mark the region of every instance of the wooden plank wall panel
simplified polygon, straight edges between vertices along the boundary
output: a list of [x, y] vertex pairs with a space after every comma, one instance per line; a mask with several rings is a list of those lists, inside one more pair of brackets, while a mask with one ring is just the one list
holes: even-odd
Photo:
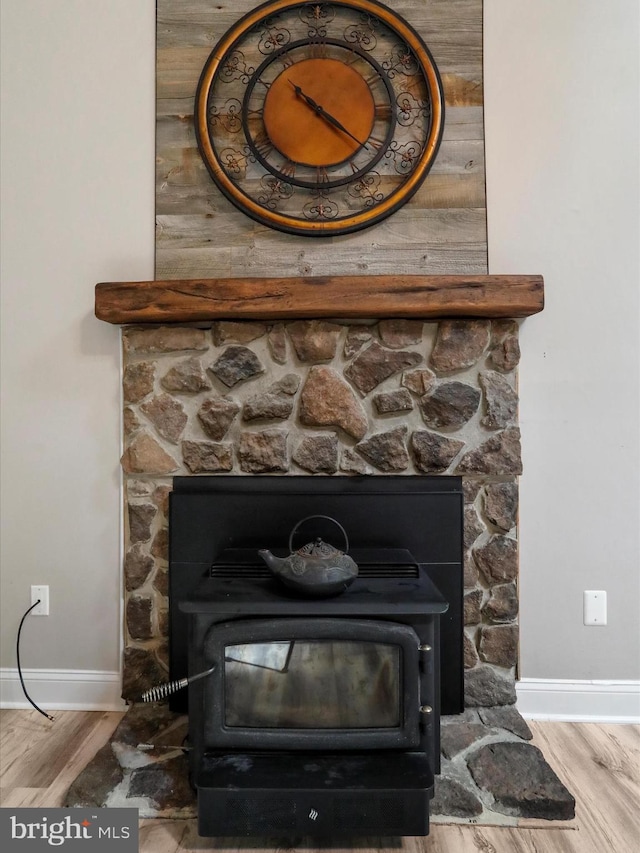
[[443, 77], [446, 105], [444, 136], [436, 162], [422, 187], [405, 207], [383, 222], [355, 234], [329, 238], [313, 238], [282, 234], [250, 220], [226, 200], [213, 184], [198, 152], [193, 124], [193, 106], [200, 70], [221, 35], [242, 15], [260, 4], [246, 0], [157, 0], [157, 90], [156, 279], [330, 275], [413, 274], [487, 274], [486, 217], [482, 79], [482, 0], [404, 0], [387, 3], [413, 25], [428, 45]]

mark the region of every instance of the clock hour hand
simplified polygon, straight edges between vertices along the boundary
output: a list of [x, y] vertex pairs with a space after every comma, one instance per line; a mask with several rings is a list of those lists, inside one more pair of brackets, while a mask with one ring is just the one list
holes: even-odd
[[304, 92], [301, 87], [289, 80], [297, 95], [303, 98], [306, 103], [321, 117], [355, 141], [360, 145], [366, 147], [367, 143], [363, 142], [355, 136], [337, 119], [329, 113], [311, 97]]

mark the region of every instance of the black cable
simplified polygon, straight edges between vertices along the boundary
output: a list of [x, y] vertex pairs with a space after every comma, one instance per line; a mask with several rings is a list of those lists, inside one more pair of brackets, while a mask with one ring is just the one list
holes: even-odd
[[52, 722], [55, 718], [44, 711], [32, 700], [27, 691], [22, 674], [20, 659], [20, 637], [23, 624], [27, 616], [40, 602], [38, 599], [24, 614], [21, 619], [17, 634], [16, 651], [18, 673], [23, 691], [27, 699], [34, 708]]

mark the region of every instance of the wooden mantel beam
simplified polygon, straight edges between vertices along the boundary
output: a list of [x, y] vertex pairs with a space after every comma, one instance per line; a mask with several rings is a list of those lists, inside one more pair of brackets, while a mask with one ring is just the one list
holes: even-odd
[[396, 317], [429, 319], [452, 317], [479, 318], [521, 318], [540, 312], [544, 306], [544, 288], [542, 275], [373, 275], [276, 278], [232, 278], [102, 283], [96, 284], [95, 311], [97, 318], [113, 324], [174, 323], [224, 319], [271, 320], [311, 318], [374, 319]]

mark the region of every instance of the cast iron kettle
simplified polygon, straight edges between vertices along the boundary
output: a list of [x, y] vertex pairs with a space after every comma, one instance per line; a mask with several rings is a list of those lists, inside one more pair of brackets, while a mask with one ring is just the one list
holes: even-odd
[[[349, 544], [346, 532], [340, 523], [331, 517], [322, 515], [313, 515], [302, 519], [292, 529], [289, 539], [289, 556], [285, 558], [276, 557], [269, 550], [263, 549], [258, 551], [259, 556], [263, 559], [273, 574], [285, 585], [303, 595], [310, 597], [321, 597], [337, 595], [345, 590], [352, 582], [358, 574], [357, 564], [348, 555]], [[314, 518], [321, 518], [333, 522], [342, 532], [345, 542], [345, 551], [341, 551], [319, 538], [293, 552], [293, 538], [299, 527], [305, 522]]]

